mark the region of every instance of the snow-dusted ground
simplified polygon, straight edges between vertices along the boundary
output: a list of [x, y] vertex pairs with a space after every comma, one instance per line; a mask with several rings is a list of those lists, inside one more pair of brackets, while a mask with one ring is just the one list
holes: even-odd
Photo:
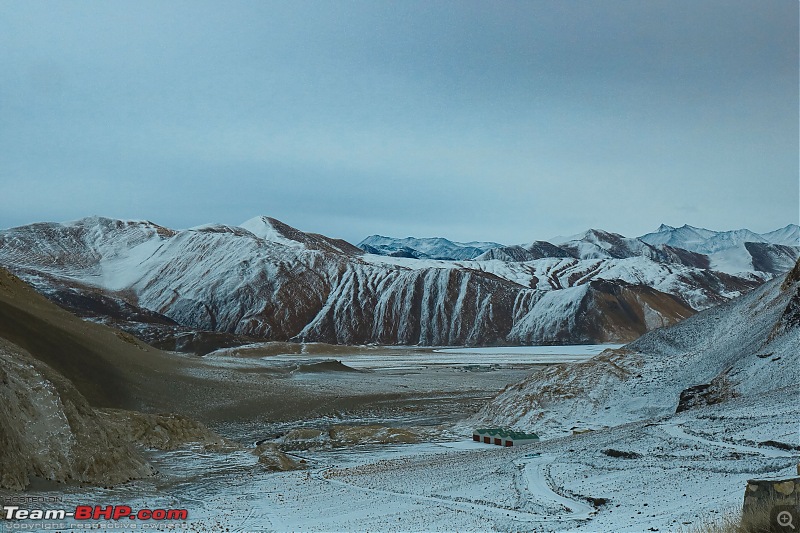
[[[455, 265], [462, 268], [489, 273], [523, 286], [551, 292], [556, 279], [559, 286], [566, 288], [579, 286], [593, 279], [620, 280], [633, 284], [644, 284], [666, 293], [679, 295], [697, 309], [704, 309], [716, 302], [709, 301], [707, 291], [692, 281], [696, 269], [680, 265], [659, 263], [648, 258], [639, 256], [622, 259], [607, 259], [546, 258], [524, 262], [512, 262], [496, 260], [470, 261], [449, 261], [382, 256], [367, 254], [361, 257], [364, 262], [374, 265], [392, 265], [410, 269], [449, 268]], [[735, 274], [743, 279], [764, 280], [770, 278], [766, 274], [745, 269]], [[725, 298], [733, 298], [741, 294], [739, 290], [727, 291], [723, 290], [719, 293]]]
[[[385, 446], [358, 446], [348, 449], [299, 453], [308, 462], [309, 470], [274, 474], [261, 470], [249, 453], [158, 452], [154, 457], [161, 473], [156, 478], [109, 489], [70, 489], [35, 493], [39, 497], [62, 496], [64, 506], [125, 504], [135, 508], [188, 508], [190, 519], [185, 523], [158, 524], [157, 531], [402, 531], [673, 531], [710, 520], [741, 505], [746, 479], [793, 475], [800, 454], [759, 444], [768, 440], [797, 445], [800, 398], [795, 391], [782, 390], [761, 396], [741, 398], [726, 403], [661, 418], [515, 448], [502, 448], [465, 441]], [[611, 457], [603, 452], [610, 449], [627, 452], [634, 458]]]
[[[500, 390], [556, 363], [579, 363], [613, 345], [476, 349], [470, 348], [447, 351], [436, 348], [414, 347], [361, 347], [348, 353], [303, 354], [258, 356], [257, 345], [248, 348], [247, 357], [235, 356], [236, 349], [220, 350], [200, 359], [192, 358], [194, 365], [187, 373], [205, 379], [226, 379], [247, 380], [260, 386], [283, 387], [290, 394], [302, 393], [303, 397], [327, 399], [352, 396], [349, 406], [316, 410], [311, 418], [286, 420], [251, 429], [251, 435], [225, 424], [225, 431], [248, 442], [297, 427], [324, 429], [331, 424], [379, 424], [395, 426], [429, 426], [450, 425], [482, 408]], [[348, 366], [360, 372], [346, 371]], [[335, 359], [344, 365], [331, 364]]]

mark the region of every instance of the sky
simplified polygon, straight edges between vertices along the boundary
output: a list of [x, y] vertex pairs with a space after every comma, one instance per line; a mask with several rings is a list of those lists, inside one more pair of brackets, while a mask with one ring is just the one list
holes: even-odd
[[297, 228], [357, 242], [371, 234], [521, 243], [598, 228], [634, 237], [654, 230], [660, 223], [764, 232], [799, 221], [798, 153], [798, 2], [791, 0], [695, 0], [411, 1], [135, 1], [0, 1], [0, 229], [40, 221], [68, 221], [92, 215], [148, 220], [177, 229], [213, 222], [235, 225], [260, 214], [275, 217]]

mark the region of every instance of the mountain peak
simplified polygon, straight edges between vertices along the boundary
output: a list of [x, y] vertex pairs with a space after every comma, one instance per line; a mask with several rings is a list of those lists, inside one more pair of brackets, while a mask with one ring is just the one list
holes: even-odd
[[771, 243], [792, 246], [800, 246], [800, 226], [793, 223], [791, 223], [783, 227], [770, 232], [761, 234], [761, 236]]
[[364, 252], [344, 240], [328, 237], [314, 233], [306, 233], [283, 222], [274, 218], [262, 215], [249, 219], [238, 227], [248, 231], [260, 239], [291, 247], [322, 251], [336, 254], [359, 255]]
[[303, 245], [303, 232], [269, 216], [262, 215], [251, 218], [238, 226], [244, 229], [261, 239], [289, 246], [299, 247]]

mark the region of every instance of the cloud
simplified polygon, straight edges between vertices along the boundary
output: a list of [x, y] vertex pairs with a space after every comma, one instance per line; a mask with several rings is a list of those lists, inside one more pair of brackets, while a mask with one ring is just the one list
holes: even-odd
[[489, 4], [480, 2], [292, 2], [81, 4], [8, 3], [2, 14], [0, 69], [0, 183], [7, 205], [0, 214], [0, 226], [97, 214], [150, 219], [180, 228], [211, 221], [237, 223], [257, 214], [273, 215], [301, 228], [358, 240], [370, 233], [440, 235], [462, 240], [481, 239], [512, 243], [576, 232], [593, 226], [635, 235], [691, 215], [692, 223], [721, 229], [745, 226], [762, 231], [797, 221], [798, 7], [794, 2], [638, 2], [622, 0], [573, 3], [555, 1]]

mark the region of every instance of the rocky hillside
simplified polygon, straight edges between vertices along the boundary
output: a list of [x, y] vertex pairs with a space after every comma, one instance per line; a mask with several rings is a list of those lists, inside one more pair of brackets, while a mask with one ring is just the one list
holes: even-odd
[[[258, 339], [358, 343], [446, 345], [580, 343], [629, 341], [648, 330], [679, 321], [697, 311], [749, 291], [771, 276], [760, 271], [729, 274], [707, 269], [700, 257], [598, 231], [586, 232], [581, 245], [571, 241], [557, 247], [540, 242], [525, 253], [557, 255], [528, 261], [482, 260], [444, 261], [365, 254], [343, 241], [300, 231], [269, 217], [256, 217], [237, 227], [212, 224], [178, 232], [149, 222], [114, 220], [96, 217], [63, 224], [43, 223], [0, 231], [0, 265], [6, 266], [52, 300], [79, 315], [119, 327], [161, 347], [202, 352], [210, 348]], [[492, 243], [467, 243], [477, 249]]]
[[[241, 405], [257, 403], [256, 411], [262, 415], [280, 397], [289, 396], [278, 390], [271, 397], [263, 379], [248, 382], [198, 370], [193, 363], [202, 360], [162, 352], [142, 343], [127, 333], [79, 319], [48, 301], [10, 273], [0, 268], [0, 488], [23, 490], [35, 480], [109, 486], [152, 475], [154, 471], [141, 452], [141, 447], [173, 450], [189, 443], [213, 450], [230, 449], [232, 445], [197, 421], [222, 408], [220, 416], [227, 420], [242, 412]], [[262, 458], [281, 456], [264, 451]]]
[[0, 338], [0, 463], [0, 487], [19, 490], [28, 487], [31, 477], [60, 482], [74, 482], [109, 485], [152, 475], [154, 471], [135, 448], [121, 438], [94, 410], [85, 399], [66, 378], [19, 347]]
[[800, 261], [788, 275], [773, 280], [745, 295], [725, 304], [709, 309], [673, 326], [652, 331], [618, 350], [609, 350], [581, 365], [548, 367], [518, 384], [508, 387], [480, 412], [475, 423], [511, 426], [556, 436], [575, 426], [584, 428], [611, 426], [673, 413], [712, 403], [719, 403], [738, 396], [758, 395], [783, 390], [788, 394], [796, 394], [800, 379]]

